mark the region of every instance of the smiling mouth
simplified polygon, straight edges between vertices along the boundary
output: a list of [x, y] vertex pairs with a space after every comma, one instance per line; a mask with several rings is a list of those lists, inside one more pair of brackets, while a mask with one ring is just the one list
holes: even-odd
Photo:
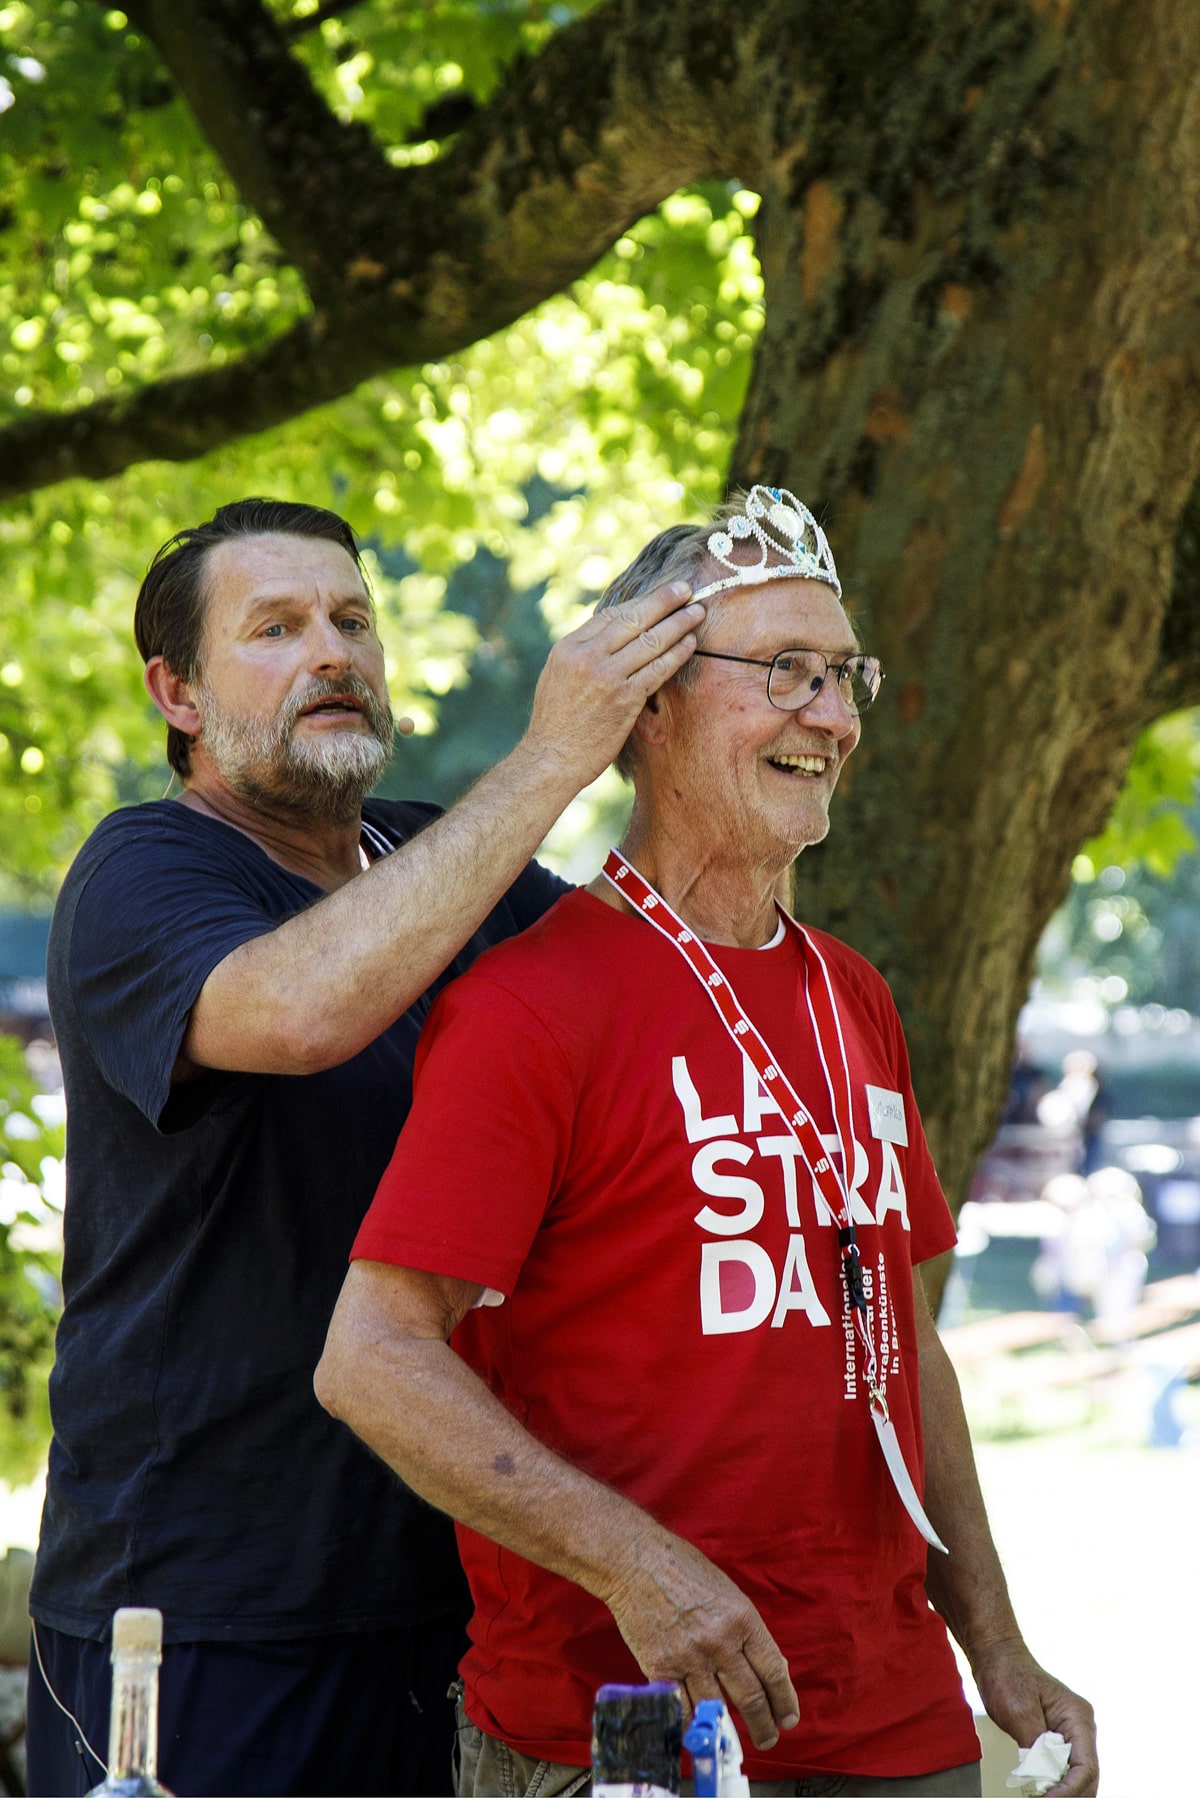
[[823, 774], [831, 762], [833, 758], [814, 754], [783, 753], [767, 759], [771, 766], [790, 775], [818, 776]]

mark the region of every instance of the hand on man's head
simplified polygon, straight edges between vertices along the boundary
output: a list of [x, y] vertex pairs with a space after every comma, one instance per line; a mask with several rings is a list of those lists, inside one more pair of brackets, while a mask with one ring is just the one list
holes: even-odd
[[571, 772], [575, 792], [597, 777], [619, 753], [647, 699], [681, 668], [696, 648], [696, 632], [706, 613], [702, 603], [688, 603], [689, 586], [677, 581], [637, 599], [600, 611], [555, 645], [538, 682], [524, 747]]

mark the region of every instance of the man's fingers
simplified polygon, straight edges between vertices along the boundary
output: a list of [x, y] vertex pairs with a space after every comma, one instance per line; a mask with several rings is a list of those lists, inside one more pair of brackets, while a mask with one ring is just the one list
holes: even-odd
[[659, 646], [652, 633], [645, 634], [622, 652], [620, 658], [613, 658], [614, 671], [619, 672], [629, 692], [639, 694], [643, 701], [660, 688], [686, 663], [695, 651], [697, 640], [693, 633], [689, 632], [664, 649]]
[[637, 638], [641, 633], [686, 612], [694, 619], [702, 618], [706, 610], [702, 602], [689, 603], [690, 587], [683, 581], [670, 584], [638, 598], [595, 611], [569, 634], [569, 638], [582, 645], [601, 643], [609, 653]]
[[754, 1743], [759, 1749], [769, 1749], [777, 1740], [780, 1730], [792, 1729], [799, 1721], [798, 1701], [785, 1660], [765, 1627], [750, 1634], [739, 1657], [728, 1668], [720, 1667], [717, 1671], [722, 1686], [744, 1720]]
[[594, 624], [608, 637], [628, 643], [647, 630], [670, 620], [672, 616], [684, 612], [692, 615], [693, 620], [703, 617], [704, 609], [702, 602], [693, 602], [689, 605], [691, 589], [687, 582], [677, 581], [634, 599], [602, 610], [594, 615]]
[[748, 1664], [743, 1661], [727, 1669], [723, 1668], [718, 1671], [721, 1686], [744, 1722], [754, 1745], [761, 1750], [770, 1749], [778, 1741], [779, 1729], [764, 1690]]
[[608, 652], [607, 663], [614, 675], [623, 680], [631, 680], [657, 664], [660, 658], [678, 649], [684, 661], [696, 647], [696, 633], [704, 615], [688, 607], [645, 629], [627, 641], [622, 641]]
[[1050, 1707], [1047, 1712], [1047, 1722], [1071, 1744], [1071, 1758], [1062, 1782], [1050, 1793], [1077, 1796], [1096, 1795], [1099, 1781], [1099, 1770], [1094, 1712], [1089, 1702], [1069, 1692], [1059, 1708]]
[[[689, 1671], [681, 1680], [687, 1713], [691, 1714], [703, 1699], [728, 1700], [741, 1717], [755, 1746], [763, 1750], [771, 1748], [777, 1740], [783, 1721], [774, 1710], [774, 1703], [758, 1674], [743, 1653], [715, 1658], [716, 1668]], [[784, 1667], [783, 1680], [792, 1696], [793, 1711], [786, 1729], [799, 1722], [794, 1710], [794, 1693]]]
[[691, 1674], [680, 1683], [684, 1705], [685, 1721], [693, 1715], [699, 1703], [704, 1700], [720, 1700], [724, 1698], [720, 1684], [714, 1674], [709, 1675]]
[[1096, 1795], [1099, 1781], [1099, 1767], [1094, 1745], [1082, 1757], [1073, 1743], [1071, 1761], [1061, 1782], [1049, 1790], [1047, 1800], [1057, 1796], [1083, 1797]]
[[799, 1702], [786, 1662], [774, 1640], [763, 1626], [761, 1632], [750, 1637], [745, 1648], [745, 1656], [767, 1696], [773, 1717], [781, 1730], [792, 1730], [799, 1722]]

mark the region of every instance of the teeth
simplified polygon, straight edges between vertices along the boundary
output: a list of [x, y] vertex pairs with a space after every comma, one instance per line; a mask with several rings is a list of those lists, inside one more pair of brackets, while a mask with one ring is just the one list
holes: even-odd
[[781, 754], [770, 759], [775, 765], [811, 774], [819, 774], [824, 772], [828, 759], [820, 756], [808, 755]]

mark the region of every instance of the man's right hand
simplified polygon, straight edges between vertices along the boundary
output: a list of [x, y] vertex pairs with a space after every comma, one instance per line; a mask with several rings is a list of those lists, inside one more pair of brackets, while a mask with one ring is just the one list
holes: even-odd
[[639, 1544], [637, 1565], [605, 1599], [628, 1646], [648, 1680], [673, 1680], [682, 1684], [691, 1709], [701, 1700], [727, 1698], [741, 1715], [757, 1748], [767, 1750], [776, 1743], [780, 1731], [793, 1729], [799, 1722], [798, 1699], [782, 1654], [755, 1607], [720, 1569], [687, 1542], [665, 1532], [649, 1549]]
[[646, 596], [600, 611], [555, 645], [539, 678], [523, 747], [570, 770], [575, 792], [589, 783], [618, 755], [648, 697], [668, 681], [696, 649], [695, 631], [706, 614], [702, 602], [686, 603], [691, 588], [677, 581]]

